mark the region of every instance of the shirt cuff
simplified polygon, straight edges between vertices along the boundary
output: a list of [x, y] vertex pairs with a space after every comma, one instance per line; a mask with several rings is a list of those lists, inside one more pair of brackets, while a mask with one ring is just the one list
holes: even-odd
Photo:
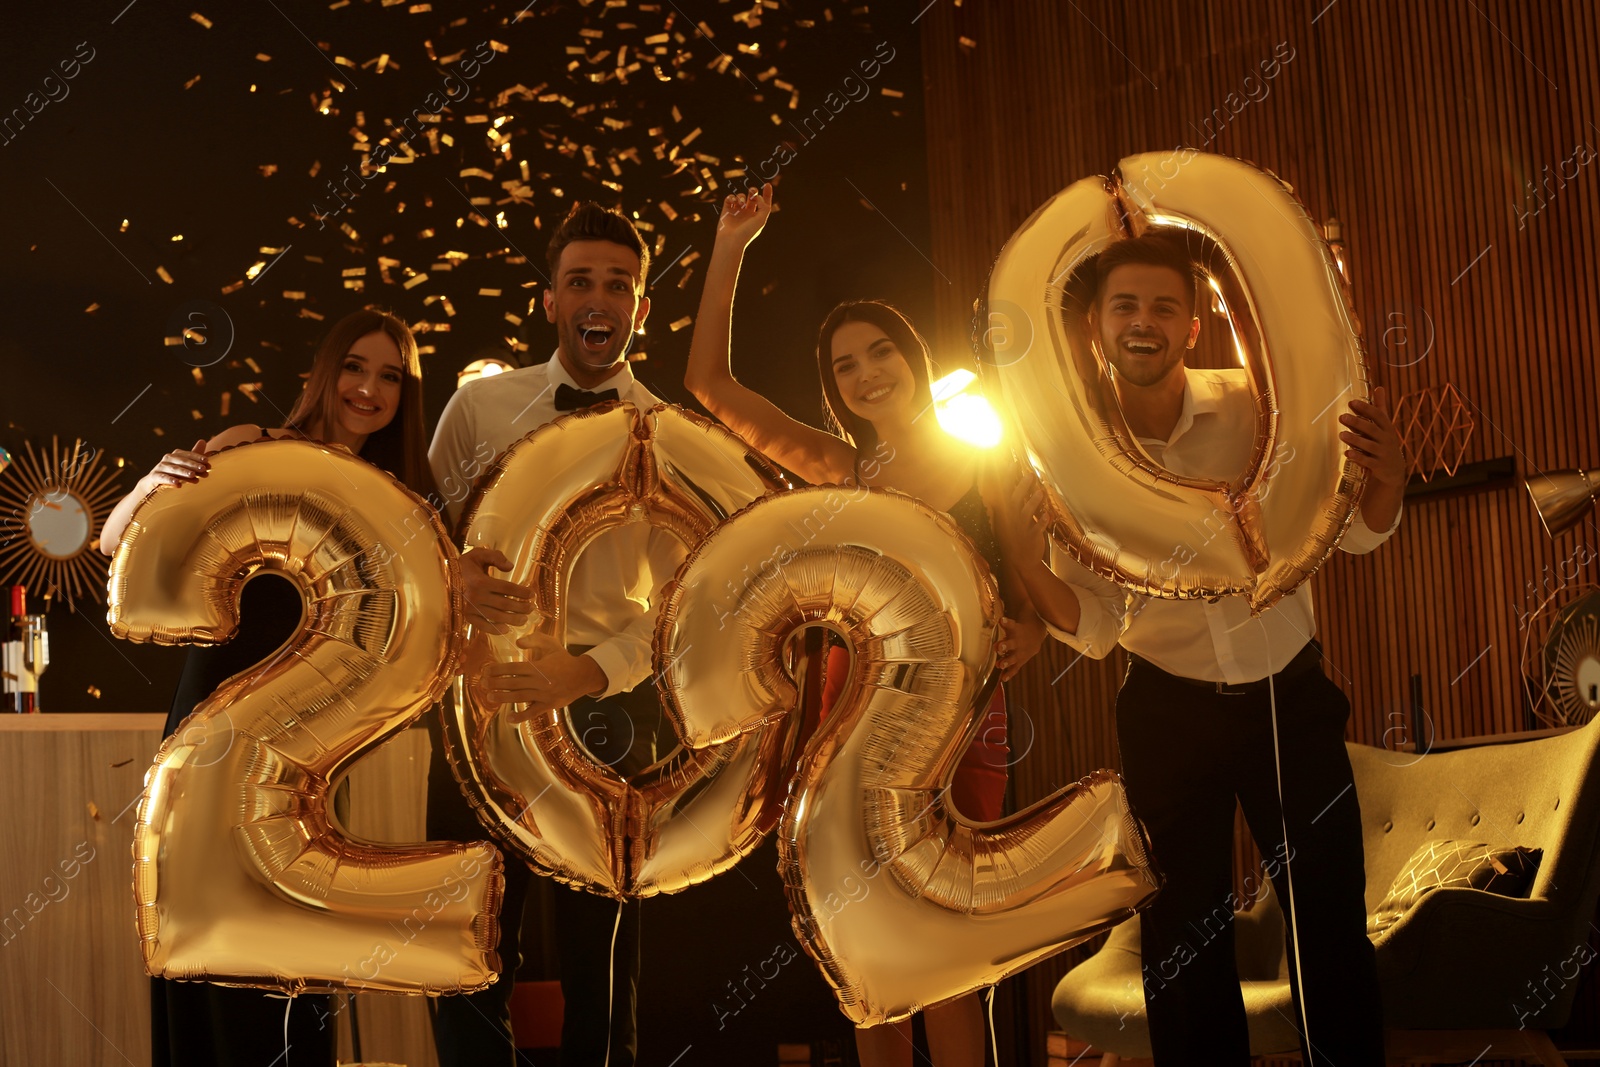
[[1081, 588], [1067, 583], [1078, 598], [1080, 609], [1080, 618], [1076, 632], [1068, 632], [1057, 628], [1045, 621], [1046, 630], [1051, 636], [1091, 658], [1103, 659], [1110, 651], [1116, 640], [1106, 641], [1104, 634], [1110, 623], [1104, 606], [1100, 600]]
[[596, 662], [606, 677], [608, 685], [604, 692], [596, 695], [596, 699], [603, 699], [632, 689], [644, 677], [633, 677], [628, 657], [619, 649], [608, 642], [593, 647], [584, 654]]
[[1402, 502], [1390, 527], [1381, 533], [1372, 530], [1364, 521], [1358, 508], [1339, 546], [1343, 551], [1353, 554], [1363, 554], [1370, 553], [1391, 537], [1400, 524], [1405, 509]]

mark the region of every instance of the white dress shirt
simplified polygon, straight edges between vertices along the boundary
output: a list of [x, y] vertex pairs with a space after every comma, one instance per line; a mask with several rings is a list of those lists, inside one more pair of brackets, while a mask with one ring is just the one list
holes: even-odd
[[[639, 521], [610, 529], [591, 541], [573, 565], [566, 604], [566, 640], [572, 646], [590, 646], [586, 653], [600, 666], [609, 683], [602, 697], [631, 689], [651, 675], [656, 591], [673, 575], [687, 552], [674, 536]], [[507, 448], [534, 430], [567, 413], [557, 411], [553, 399], [560, 384], [580, 388], [555, 356], [547, 363], [474, 380], [456, 391], [442, 414], [429, 450], [429, 462], [445, 500], [452, 528], [458, 520], [474, 484]], [[623, 366], [593, 391], [617, 390], [619, 397], [643, 411], [661, 402]], [[516, 546], [495, 546], [511, 557]]]
[[[1309, 580], [1253, 618], [1246, 597], [1235, 595], [1215, 600], [1175, 600], [1132, 594], [1088, 571], [1053, 547], [1051, 566], [1077, 593], [1083, 612], [1076, 634], [1049, 628], [1054, 636], [1094, 658], [1105, 657], [1116, 643], [1171, 674], [1211, 682], [1244, 683], [1258, 680], [1283, 669], [1315, 634], [1315, 620]], [[1167, 441], [1140, 437], [1139, 444], [1158, 465], [1185, 477], [1226, 478], [1245, 468], [1255, 433], [1253, 393], [1243, 370], [1187, 370], [1181, 417]], [[1368, 528], [1357, 512], [1338, 547], [1347, 552], [1364, 555], [1383, 543], [1399, 525], [1399, 514], [1389, 529], [1379, 534]]]

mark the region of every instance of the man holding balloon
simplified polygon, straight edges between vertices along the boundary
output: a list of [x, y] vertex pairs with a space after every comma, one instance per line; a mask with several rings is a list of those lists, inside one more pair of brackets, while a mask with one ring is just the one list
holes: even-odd
[[[646, 411], [660, 401], [631, 374], [626, 357], [632, 337], [644, 324], [651, 303], [644, 293], [650, 252], [624, 215], [588, 202], [575, 208], [551, 239], [544, 310], [558, 331], [558, 349], [548, 362], [468, 383], [453, 396], [438, 425], [428, 458], [457, 523], [470, 481], [484, 469], [483, 455], [498, 456], [522, 437], [567, 413], [620, 398]], [[569, 706], [574, 731], [593, 756], [626, 778], [654, 762], [659, 710], [649, 679], [655, 612], [647, 600], [681, 561], [683, 550], [669, 535], [639, 523], [601, 534], [576, 560], [565, 615], [567, 645], [535, 632], [517, 642], [533, 655], [517, 662], [495, 662], [467, 677], [481, 703], [522, 705], [522, 716]], [[556, 884], [554, 904], [563, 993], [562, 1064], [626, 1066], [634, 1062], [640, 916], [637, 900], [623, 905], [598, 895]], [[434, 1040], [443, 1066], [515, 1061], [507, 1007], [518, 963], [522, 912], [530, 880], [529, 867], [512, 859], [507, 866], [500, 941], [501, 979], [485, 991], [438, 999]], [[472, 549], [461, 558], [468, 621], [478, 630], [497, 634], [525, 627], [532, 611], [532, 588], [491, 576], [514, 566], [499, 545]], [[430, 776], [429, 835], [469, 840], [482, 834], [439, 751], [438, 734]]]
[[[1105, 583], [1047, 581], [1045, 530], [1049, 520], [1042, 490], [1024, 483], [1013, 494], [1020, 535], [1030, 540], [1013, 557], [1035, 561], [1029, 590], [1055, 635], [1086, 654], [1102, 658], [1119, 641], [1129, 653], [1130, 667], [1117, 701], [1118, 735], [1129, 802], [1147, 830], [1167, 885], [1141, 917], [1145, 999], [1156, 1062], [1190, 1061], [1202, 1048], [1212, 1062], [1248, 1063], [1249, 1041], [1233, 951], [1231, 860], [1235, 803], [1241, 804], [1287, 918], [1290, 973], [1307, 1063], [1382, 1064], [1381, 1007], [1373, 949], [1366, 937], [1361, 823], [1344, 740], [1349, 701], [1323, 671], [1309, 586], [1254, 614], [1245, 596], [1177, 600], [1111, 592]], [[1190, 370], [1183, 360], [1200, 335], [1196, 268], [1179, 245], [1157, 234], [1113, 242], [1094, 264], [1099, 285], [1087, 312], [1090, 342], [1108, 367], [1122, 417], [1148, 459], [1179, 478], [1228, 480], [1249, 463], [1256, 434], [1257, 402], [1244, 369]], [[1356, 398], [1340, 418], [1346, 458], [1368, 472], [1365, 493], [1339, 547], [1354, 553], [1372, 552], [1398, 527], [1407, 470], [1381, 387], [1370, 402]], [[1277, 477], [1294, 479], [1292, 449], [1275, 457]], [[1171, 562], [1181, 568], [1186, 546], [1179, 544]]]

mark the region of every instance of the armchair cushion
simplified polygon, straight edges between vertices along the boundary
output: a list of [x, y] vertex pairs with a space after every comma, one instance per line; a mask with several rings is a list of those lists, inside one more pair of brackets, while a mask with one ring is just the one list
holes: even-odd
[[1518, 846], [1495, 847], [1487, 843], [1446, 840], [1429, 840], [1419, 846], [1394, 879], [1388, 893], [1368, 917], [1368, 936], [1375, 936], [1399, 920], [1426, 893], [1444, 887], [1477, 889], [1509, 897], [1527, 897], [1543, 853], [1541, 849]]

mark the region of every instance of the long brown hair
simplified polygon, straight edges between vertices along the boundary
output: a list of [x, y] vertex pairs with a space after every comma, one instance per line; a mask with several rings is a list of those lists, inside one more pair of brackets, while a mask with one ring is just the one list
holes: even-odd
[[859, 455], [872, 451], [877, 446], [877, 433], [871, 422], [855, 415], [844, 402], [832, 367], [831, 342], [834, 333], [847, 322], [862, 322], [877, 326], [896, 346], [906, 360], [916, 384], [916, 401], [925, 408], [931, 405], [931, 358], [927, 344], [905, 316], [897, 309], [883, 301], [863, 300], [841, 302], [829, 314], [820, 327], [817, 351], [818, 366], [824, 397], [824, 415], [827, 428], [854, 446]]
[[337, 418], [338, 384], [348, 352], [359, 339], [377, 331], [386, 334], [398, 347], [403, 371], [400, 401], [395, 416], [384, 428], [369, 435], [362, 448], [361, 457], [402, 480], [413, 491], [427, 498], [437, 493], [428, 462], [420, 362], [416, 340], [407, 326], [393, 315], [373, 309], [364, 309], [348, 314], [333, 324], [317, 347], [307, 381], [284, 426], [313, 438], [326, 439], [330, 421]]

